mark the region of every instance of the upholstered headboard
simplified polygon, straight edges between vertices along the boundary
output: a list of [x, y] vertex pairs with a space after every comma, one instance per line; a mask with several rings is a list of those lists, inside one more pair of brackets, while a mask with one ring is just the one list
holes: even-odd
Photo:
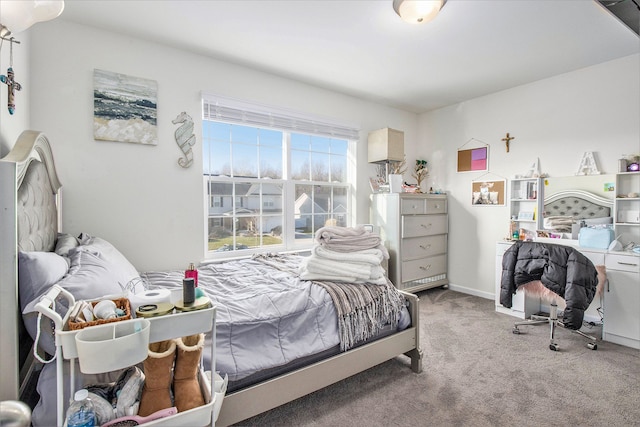
[[17, 263], [19, 251], [53, 251], [60, 225], [59, 206], [59, 190], [61, 185], [57, 175], [49, 142], [43, 133], [35, 131], [25, 131], [20, 136], [9, 154], [0, 160], [0, 322], [3, 330], [0, 336], [0, 346], [3, 354], [0, 360], [0, 400], [12, 400], [19, 399], [22, 380], [25, 375], [25, 355], [30, 353], [19, 345], [30, 342], [28, 335], [23, 338], [18, 291]]
[[610, 217], [613, 201], [582, 190], [569, 190], [558, 192], [549, 197], [545, 198], [544, 205], [544, 217], [555, 216], [571, 216], [575, 220], [592, 219]]

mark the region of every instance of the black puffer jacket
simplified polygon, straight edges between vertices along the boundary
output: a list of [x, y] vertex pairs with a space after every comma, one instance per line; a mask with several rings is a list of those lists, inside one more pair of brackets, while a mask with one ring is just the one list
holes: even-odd
[[507, 308], [512, 307], [512, 295], [516, 293], [517, 287], [526, 283], [536, 280], [540, 280], [544, 286], [561, 297], [567, 302], [563, 317], [564, 326], [570, 329], [580, 329], [584, 316], [584, 312], [594, 298], [598, 281], [597, 272], [593, 263], [577, 250], [569, 246], [532, 242], [517, 242], [503, 254], [500, 303]]

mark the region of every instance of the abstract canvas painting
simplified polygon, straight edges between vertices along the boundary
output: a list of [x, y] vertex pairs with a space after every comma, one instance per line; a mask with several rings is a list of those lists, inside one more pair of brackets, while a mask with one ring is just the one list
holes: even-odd
[[94, 69], [94, 138], [98, 140], [128, 142], [149, 145], [157, 145], [157, 81], [101, 70]]

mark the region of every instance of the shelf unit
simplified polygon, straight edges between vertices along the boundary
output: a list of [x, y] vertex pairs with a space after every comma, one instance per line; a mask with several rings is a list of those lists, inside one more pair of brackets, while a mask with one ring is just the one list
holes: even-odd
[[[616, 197], [614, 203], [614, 224], [616, 236], [620, 236], [619, 242], [623, 245], [627, 245], [630, 241], [640, 245], [640, 172], [624, 172], [616, 174]], [[629, 197], [629, 195], [635, 193], [635, 197]]]
[[527, 230], [535, 235], [537, 230], [543, 228], [543, 214], [544, 206], [543, 185], [542, 178], [516, 178], [511, 180], [509, 190], [509, 210], [510, 220], [515, 221], [517, 229], [523, 229]]
[[[204, 309], [143, 319], [149, 321], [149, 336], [148, 343], [161, 341], [201, 333], [212, 333], [211, 354], [211, 380], [201, 368], [199, 374], [199, 382], [205, 401], [204, 405], [167, 417], [144, 423], [149, 426], [171, 426], [176, 425], [203, 426], [214, 426], [227, 387], [215, 373], [215, 307]], [[71, 294], [55, 284], [36, 306], [36, 310], [51, 319], [55, 325], [57, 377], [57, 421], [59, 426], [67, 426], [64, 417], [67, 407], [63, 400], [64, 392], [63, 359], [70, 361], [70, 396], [74, 393], [75, 362], [81, 357], [78, 351], [76, 335], [86, 329], [69, 330], [64, 326], [68, 324], [70, 309], [62, 318], [50, 305], [59, 296], [65, 298], [69, 307], [73, 307], [75, 300]], [[124, 326], [128, 323], [140, 322], [141, 317], [90, 327], [93, 331], [113, 329], [113, 339], [118, 338], [116, 328]], [[103, 372], [127, 368], [130, 364], [111, 358], [105, 358]], [[173, 304], [181, 298], [182, 292], [178, 290], [171, 293], [171, 300]], [[109, 340], [108, 344], [113, 345], [114, 340]], [[82, 372], [82, 362], [79, 368]]]

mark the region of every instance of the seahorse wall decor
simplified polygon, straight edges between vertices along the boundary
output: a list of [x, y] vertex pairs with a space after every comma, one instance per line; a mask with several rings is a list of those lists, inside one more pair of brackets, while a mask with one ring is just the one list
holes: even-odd
[[171, 122], [174, 124], [183, 123], [175, 130], [175, 136], [176, 142], [185, 156], [178, 159], [178, 163], [181, 167], [186, 168], [190, 167], [193, 162], [193, 154], [192, 147], [196, 141], [195, 135], [193, 133], [194, 124], [192, 118], [186, 112], [182, 112]]

